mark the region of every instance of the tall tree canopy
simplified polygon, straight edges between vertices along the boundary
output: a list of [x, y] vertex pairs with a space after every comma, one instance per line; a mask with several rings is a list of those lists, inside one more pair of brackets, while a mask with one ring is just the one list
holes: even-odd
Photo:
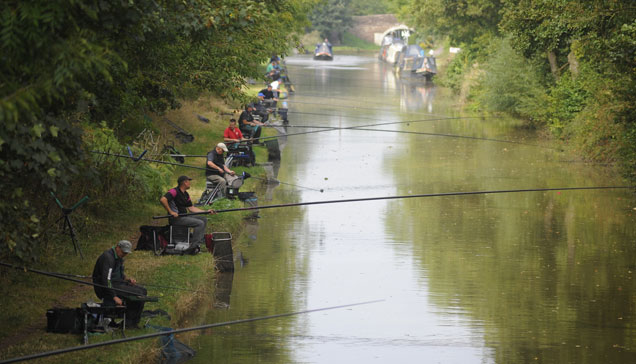
[[323, 38], [328, 38], [337, 44], [341, 43], [345, 32], [353, 24], [349, 7], [351, 0], [323, 0], [314, 7], [313, 11], [310, 15], [310, 19], [312, 24], [313, 29], [317, 30]]
[[498, 0], [411, 0], [409, 4], [402, 7], [401, 16], [407, 20], [409, 24], [414, 26], [421, 32], [447, 36], [456, 44], [463, 43], [470, 47], [480, 38], [491, 36], [498, 34], [498, 25], [501, 18], [500, 13], [503, 4]]
[[283, 53], [293, 40], [291, 34], [307, 25], [305, 15], [311, 0], [116, 0], [112, 1], [90, 0], [6, 0], [0, 3], [0, 121], [0, 175], [7, 195], [0, 203], [0, 219], [6, 228], [0, 239], [0, 253], [12, 252], [23, 257], [31, 256], [40, 230], [36, 200], [46, 191], [56, 191], [74, 177], [84, 158], [81, 149], [80, 122], [94, 124], [104, 122], [125, 138], [143, 125], [146, 114], [176, 107], [183, 88], [214, 92], [227, 97], [241, 97], [240, 88], [248, 77], [259, 77], [258, 64], [274, 53]]

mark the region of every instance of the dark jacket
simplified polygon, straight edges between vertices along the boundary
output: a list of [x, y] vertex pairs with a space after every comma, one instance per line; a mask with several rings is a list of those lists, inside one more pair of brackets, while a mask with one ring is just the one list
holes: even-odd
[[112, 298], [118, 294], [112, 289], [112, 281], [124, 281], [125, 277], [123, 264], [124, 262], [123, 258], [118, 258], [114, 247], [103, 252], [97, 260], [92, 275], [93, 283], [108, 287], [110, 288], [94, 286], [95, 294], [101, 299], [114, 299]]

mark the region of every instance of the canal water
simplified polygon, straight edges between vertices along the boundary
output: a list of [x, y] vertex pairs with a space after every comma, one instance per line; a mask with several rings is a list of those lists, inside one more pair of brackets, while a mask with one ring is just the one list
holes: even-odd
[[[376, 300], [382, 302], [223, 327], [207, 331], [192, 344], [197, 351], [196, 363], [636, 363], [636, 198], [626, 190], [581, 191], [535, 192], [426, 198], [319, 205], [261, 210], [259, 218], [249, 222], [244, 236], [236, 237], [237, 272], [217, 276], [215, 302], [200, 323], [222, 322]], [[280, 185], [259, 197], [260, 205], [299, 202], [447, 192], [615, 185], [626, 184], [605, 167], [579, 163], [520, 128], [519, 121], [503, 118], [460, 118], [457, 96], [445, 88], [406, 77], [400, 78], [372, 56], [337, 55], [333, 62], [314, 61], [308, 56], [290, 57], [286, 63], [297, 91], [288, 100], [290, 126], [287, 133], [315, 130], [293, 126], [347, 127], [394, 122], [412, 122], [369, 127], [374, 129], [458, 135], [521, 142], [517, 144], [490, 140], [346, 129], [286, 137], [276, 179], [311, 189]]]

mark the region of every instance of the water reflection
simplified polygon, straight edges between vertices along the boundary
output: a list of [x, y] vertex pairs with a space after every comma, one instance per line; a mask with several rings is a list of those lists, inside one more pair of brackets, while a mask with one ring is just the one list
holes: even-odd
[[[390, 363], [397, 362], [500, 363], [534, 362], [549, 363], [634, 363], [636, 343], [633, 269], [636, 256], [635, 198], [627, 192], [605, 191], [573, 191], [565, 192], [490, 195], [385, 201], [261, 210], [257, 234], [252, 226], [238, 241], [239, 249], [250, 256], [250, 263], [234, 273], [231, 306], [226, 310], [212, 310], [204, 321], [217, 322], [383, 298], [384, 303], [221, 328], [199, 339], [197, 362], [234, 363]], [[487, 141], [338, 130], [288, 138], [280, 165], [272, 165], [272, 175], [279, 180], [324, 188], [324, 193], [281, 186], [267, 192], [273, 203], [472, 190], [620, 184], [598, 167], [558, 163], [563, 157], [560, 152], [523, 145], [504, 145]], [[407, 84], [377, 71], [382, 67], [372, 59], [324, 70], [327, 77], [316, 81], [315, 68], [305, 67], [302, 56], [290, 70], [294, 79], [305, 85], [296, 92], [310, 94], [317, 100], [342, 104], [351, 100], [351, 109], [343, 108], [340, 117], [303, 115], [297, 123], [327, 126], [354, 126], [368, 122], [347, 115], [366, 116], [390, 121], [409, 120], [400, 105], [413, 112], [429, 113], [429, 102], [437, 114], [456, 115], [455, 98], [447, 89]], [[447, 133], [505, 139], [510, 135], [532, 141], [533, 136], [515, 128], [519, 121], [504, 119], [448, 120], [396, 126], [399, 130]], [[291, 104], [294, 111], [311, 111], [312, 104]]]
[[[234, 274], [233, 272], [217, 272], [215, 279], [215, 285], [213, 305], [214, 309], [230, 309], [230, 300], [232, 289]], [[240, 265], [243, 266], [242, 259], [239, 260]], [[240, 257], [242, 258], [242, 254], [239, 253]]]

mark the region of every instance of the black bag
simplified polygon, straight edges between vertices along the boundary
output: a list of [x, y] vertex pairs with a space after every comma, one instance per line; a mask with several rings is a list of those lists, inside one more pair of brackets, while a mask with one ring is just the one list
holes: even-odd
[[84, 318], [83, 311], [79, 308], [54, 308], [47, 310], [46, 314], [47, 318], [47, 332], [58, 333], [79, 333], [83, 332]]
[[135, 250], [155, 250], [155, 242], [157, 248], [160, 248], [160, 237], [164, 237], [164, 240], [168, 240], [167, 236], [169, 231], [169, 225], [164, 226], [140, 226], [140, 230], [141, 234], [136, 246]]

